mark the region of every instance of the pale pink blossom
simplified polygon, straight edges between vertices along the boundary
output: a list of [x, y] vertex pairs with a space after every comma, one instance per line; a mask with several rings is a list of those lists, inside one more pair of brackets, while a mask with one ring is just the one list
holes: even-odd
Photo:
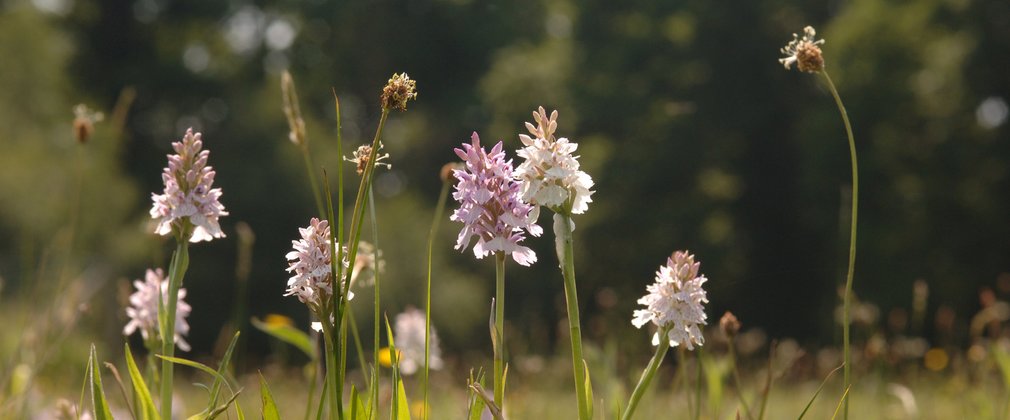
[[187, 219], [193, 230], [187, 239], [191, 242], [207, 241], [225, 236], [218, 223], [219, 216], [229, 215], [219, 200], [222, 193], [220, 188], [212, 188], [216, 172], [207, 163], [210, 151], [202, 150], [201, 133], [194, 133], [190, 127], [181, 141], [171, 143], [176, 154], [168, 155], [168, 165], [164, 170], [162, 176], [165, 188], [163, 194], [152, 194], [153, 205], [150, 211], [151, 217], [159, 221], [155, 231], [158, 235], [168, 235], [183, 228]]
[[[708, 279], [699, 273], [700, 263], [694, 261], [694, 256], [685, 251], [675, 251], [666, 264], [657, 271], [654, 284], [647, 286], [648, 294], [637, 301], [639, 304], [646, 305], [646, 309], [634, 311], [633, 323], [638, 329], [650, 322], [656, 325], [660, 332], [666, 330], [670, 346], [684, 345], [689, 350], [693, 350], [695, 345], [704, 345], [704, 338], [699, 326], [707, 324], [703, 304], [708, 302], [706, 293], [702, 286]], [[660, 336], [658, 331], [653, 338], [653, 345], [659, 345]]]
[[[162, 269], [158, 268], [153, 270], [147, 269], [144, 281], [136, 280], [132, 283], [136, 290], [129, 298], [130, 306], [126, 308], [126, 313], [130, 320], [123, 329], [123, 334], [128, 336], [139, 330], [146, 343], [159, 338], [158, 311], [158, 302], [159, 296], [164, 296], [164, 304], [166, 308], [168, 304], [169, 284]], [[174, 341], [182, 351], [190, 351], [190, 346], [182, 337], [188, 334], [190, 327], [186, 319], [192, 311], [191, 306], [185, 302], [186, 288], [179, 288], [177, 296]]]
[[539, 213], [539, 208], [521, 200], [520, 184], [513, 179], [513, 168], [511, 160], [506, 160], [500, 141], [488, 153], [481, 147], [478, 134], [473, 132], [470, 144], [465, 143], [454, 151], [465, 163], [465, 169], [453, 170], [453, 176], [458, 180], [452, 197], [461, 204], [449, 219], [465, 224], [458, 236], [455, 248], [461, 250], [468, 247], [474, 236], [478, 237], [473, 249], [476, 258], [482, 258], [491, 253], [501, 252], [510, 255], [519, 264], [528, 266], [537, 261], [535, 253], [529, 248], [518, 244], [525, 238], [524, 232], [534, 236], [540, 236], [544, 230], [535, 222]]

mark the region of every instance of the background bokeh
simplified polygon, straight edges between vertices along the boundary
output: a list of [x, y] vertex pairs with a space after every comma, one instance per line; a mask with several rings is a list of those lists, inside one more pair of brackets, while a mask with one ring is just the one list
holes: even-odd
[[[332, 89], [340, 96], [344, 141], [350, 148], [371, 139], [379, 115], [378, 94], [391, 73], [405, 71], [418, 81], [419, 99], [391, 117], [383, 136], [393, 167], [376, 178], [379, 243], [386, 260], [381, 309], [392, 314], [423, 302], [426, 235], [440, 188], [439, 167], [456, 159], [451, 149], [477, 130], [486, 142], [501, 139], [513, 157], [523, 123], [537, 105], [560, 110], [559, 134], [579, 143], [582, 165], [597, 183], [589, 213], [576, 218], [576, 260], [587, 342], [647, 352], [647, 333], [631, 328], [631, 312], [658, 267], [674, 249], [691, 249], [709, 278], [710, 320], [731, 309], [749, 327], [819, 346], [841, 342], [834, 318], [848, 247], [849, 161], [843, 128], [830, 95], [816, 76], [781, 69], [778, 49], [810, 23], [824, 39], [827, 66], [849, 108], [861, 160], [860, 236], [854, 291], [861, 300], [875, 304], [881, 316], [912, 305], [913, 282], [920, 279], [931, 288], [927, 311], [952, 310], [961, 335], [979, 306], [979, 291], [990, 289], [1004, 298], [1010, 293], [1010, 5], [1005, 0], [860, 0], [820, 3], [778, 0], [751, 2], [385, 0], [379, 1], [3, 0], [0, 11], [0, 306], [42, 308], [36, 290], [56, 292], [59, 277], [69, 279], [88, 303], [75, 315], [95, 341], [119, 342], [124, 296], [147, 267], [167, 265], [171, 243], [150, 233], [149, 195], [161, 190], [160, 174], [171, 145], [190, 126], [202, 132], [229, 213], [221, 222], [229, 238], [193, 246], [185, 285], [192, 308], [190, 343], [198, 354], [210, 353], [222, 327], [236, 309], [236, 223], [244, 221], [256, 232], [247, 314], [283, 313], [306, 327], [308, 314], [296, 299], [282, 296], [287, 278], [284, 255], [315, 209], [298, 149], [288, 141], [280, 94], [280, 71], [288, 69], [296, 80], [316, 164], [334, 170], [338, 158]], [[458, 226], [445, 219], [436, 240], [432, 316], [448, 354], [486, 353], [488, 304], [492, 290], [493, 263], [452, 250]], [[541, 259], [532, 269], [509, 265], [507, 306], [512, 352], [534, 354], [565, 352], [563, 290], [550, 235], [529, 241]], [[80, 147], [71, 135], [72, 107], [79, 102], [106, 114], [88, 143]], [[266, 336], [250, 331], [247, 352], [254, 357], [271, 353]], [[370, 314], [371, 292], [361, 291], [355, 311]], [[31, 327], [32, 316], [12, 317], [11, 331]], [[357, 317], [363, 331], [371, 331], [370, 316]], [[134, 95], [129, 112], [114, 107]]]

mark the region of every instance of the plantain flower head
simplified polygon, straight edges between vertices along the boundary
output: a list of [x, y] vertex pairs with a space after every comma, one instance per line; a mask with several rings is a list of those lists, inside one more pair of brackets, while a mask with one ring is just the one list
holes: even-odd
[[537, 125], [527, 122], [525, 126], [531, 135], [522, 134], [518, 135], [524, 147], [518, 150], [517, 155], [525, 159], [515, 170], [514, 177], [521, 182], [522, 199], [536, 206], [545, 206], [556, 212], [569, 212], [573, 214], [580, 214], [586, 211], [591, 200], [593, 181], [589, 175], [579, 169], [578, 156], [571, 155], [579, 146], [565, 138], [555, 138], [554, 133], [557, 127], [558, 111], [553, 111], [548, 118], [544, 107], [539, 107], [532, 115]]
[[[123, 329], [123, 335], [128, 336], [139, 330], [146, 343], [159, 339], [158, 310], [158, 302], [159, 296], [164, 296], [164, 305], [168, 305], [168, 283], [162, 269], [158, 268], [153, 270], [147, 269], [144, 281], [135, 280], [133, 284], [136, 290], [129, 298], [130, 306], [126, 308], [126, 313], [130, 320]], [[190, 327], [186, 319], [192, 311], [191, 306], [184, 301], [186, 294], [186, 288], [179, 288], [177, 296], [174, 341], [182, 351], [190, 351], [190, 346], [182, 337], [188, 334]]]
[[[222, 193], [220, 188], [212, 188], [216, 172], [207, 163], [210, 151], [202, 150], [201, 133], [195, 133], [189, 128], [181, 141], [171, 143], [176, 154], [168, 155], [168, 166], [163, 170], [164, 194], [152, 194], [153, 205], [150, 211], [150, 216], [158, 221], [155, 232], [160, 235], [167, 235], [174, 232], [181, 232], [191, 242], [207, 241], [225, 236], [219, 225], [218, 218], [229, 214], [219, 200]], [[192, 226], [192, 232], [188, 231], [188, 226]]]
[[461, 204], [449, 219], [465, 224], [458, 236], [455, 248], [461, 250], [468, 247], [473, 237], [478, 237], [473, 249], [476, 258], [482, 258], [492, 252], [502, 252], [510, 255], [520, 265], [528, 266], [537, 261], [535, 253], [529, 248], [518, 244], [525, 238], [524, 232], [539, 237], [544, 230], [535, 223], [540, 209], [521, 200], [521, 185], [513, 177], [512, 160], [506, 161], [500, 141], [488, 153], [481, 147], [478, 134], [473, 132], [470, 144], [464, 143], [461, 148], [454, 149], [455, 153], [464, 160], [465, 168], [453, 170], [453, 175], [457, 181], [452, 197]]
[[685, 251], [675, 251], [666, 264], [657, 271], [654, 284], [647, 286], [648, 294], [638, 300], [639, 304], [645, 305], [647, 309], [635, 310], [632, 322], [638, 329], [651, 321], [660, 329], [653, 337], [653, 345], [659, 345], [660, 332], [667, 331], [667, 336], [663, 339], [668, 339], [671, 347], [683, 345], [689, 350], [693, 350], [695, 345], [704, 345], [704, 338], [699, 326], [707, 324], [703, 304], [709, 302], [702, 286], [708, 279], [699, 273], [700, 263], [695, 262], [694, 256]]
[[819, 46], [825, 43], [824, 39], [816, 40], [816, 32], [813, 27], [809, 26], [804, 28], [804, 34], [801, 38], [797, 34], [793, 34], [793, 40], [780, 50], [786, 57], [778, 59], [788, 71], [795, 62], [799, 71], [814, 73], [821, 71], [824, 67], [824, 60]]
[[416, 81], [410, 78], [405, 72], [401, 74], [394, 74], [388, 81], [380, 97], [381, 104], [384, 109], [398, 109], [401, 111], [406, 111], [407, 101], [417, 97], [416, 86]]

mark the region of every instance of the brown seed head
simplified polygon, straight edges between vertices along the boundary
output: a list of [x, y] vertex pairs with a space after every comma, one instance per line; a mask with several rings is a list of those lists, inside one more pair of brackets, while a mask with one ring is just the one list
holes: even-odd
[[83, 144], [87, 142], [93, 132], [94, 128], [92, 121], [89, 119], [80, 117], [76, 117], [73, 122], [73, 130], [74, 136], [78, 143]]
[[824, 67], [824, 61], [821, 50], [818, 45], [812, 42], [801, 42], [797, 49], [796, 55], [797, 61], [797, 67], [800, 71], [814, 73], [821, 71]]
[[74, 137], [79, 144], [83, 144], [88, 141], [94, 130], [94, 123], [102, 121], [104, 117], [101, 112], [95, 112], [91, 110], [85, 105], [81, 104], [74, 107], [73, 133]]
[[721, 330], [726, 337], [730, 339], [734, 338], [737, 334], [741, 328], [741, 324], [732, 312], [727, 311], [722, 317], [719, 324]]
[[407, 101], [411, 99], [416, 99], [417, 95], [416, 88], [416, 81], [409, 78], [405, 72], [401, 74], [394, 74], [389, 80], [383, 90], [381, 97], [381, 104], [384, 109], [398, 109], [402, 111], [406, 110]]
[[459, 169], [463, 169], [463, 164], [456, 162], [448, 163], [443, 166], [440, 171], [440, 178], [443, 182], [447, 182], [453, 178], [453, 171]]

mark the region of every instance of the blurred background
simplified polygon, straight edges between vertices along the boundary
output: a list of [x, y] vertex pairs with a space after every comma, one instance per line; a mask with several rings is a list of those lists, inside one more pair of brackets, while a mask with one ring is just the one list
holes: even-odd
[[[1003, 0], [860, 0], [820, 3], [777, 0], [750, 2], [386, 0], [365, 1], [1, 0], [0, 9], [0, 310], [5, 320], [0, 348], [8, 360], [56, 319], [73, 320], [77, 334], [59, 333], [76, 361], [90, 340], [117, 350], [132, 280], [168, 263], [172, 242], [151, 233], [150, 193], [160, 193], [165, 156], [189, 126], [202, 133], [229, 216], [221, 220], [228, 238], [194, 245], [185, 285], [192, 308], [190, 341], [194, 355], [211, 355], [228, 320], [282, 314], [307, 330], [308, 312], [294, 297], [282, 297], [287, 279], [285, 253], [315, 210], [299, 150], [291, 143], [281, 106], [280, 73], [288, 69], [296, 82], [316, 164], [334, 171], [338, 158], [332, 89], [340, 96], [345, 153], [374, 136], [380, 90], [393, 72], [406, 72], [418, 82], [419, 99], [389, 119], [383, 138], [392, 166], [375, 179], [378, 240], [387, 264], [382, 283], [382, 311], [392, 314], [424, 304], [425, 244], [440, 186], [439, 168], [457, 159], [452, 150], [477, 130], [487, 144], [500, 139], [513, 157], [519, 134], [537, 105], [560, 111], [558, 134], [578, 143], [583, 168], [597, 183], [589, 213], [576, 217], [576, 262], [586, 341], [593, 347], [612, 343], [620, 354], [649, 354], [649, 333], [631, 328], [631, 312], [659, 266], [674, 249], [691, 249], [708, 278], [710, 324], [731, 309], [748, 329], [760, 328], [770, 337], [794, 337], [804, 346], [833, 346], [842, 341], [835, 314], [847, 256], [850, 196], [849, 158], [844, 130], [834, 103], [818, 77], [781, 68], [779, 49], [810, 23], [825, 40], [826, 62], [853, 120], [861, 167], [860, 225], [854, 289], [868, 322], [891, 334], [918, 334], [934, 345], [965, 345], [972, 315], [1010, 292], [1010, 4]], [[432, 318], [449, 358], [490, 355], [487, 322], [494, 264], [452, 249], [459, 226], [446, 216], [436, 237]], [[529, 355], [568, 354], [563, 289], [551, 236], [527, 240], [541, 260], [532, 268], [508, 265], [507, 308], [511, 352]], [[246, 300], [236, 277], [240, 221], [255, 233]], [[72, 109], [80, 102], [105, 115], [86, 144], [75, 142]], [[246, 324], [247, 360], [272, 357], [278, 345]], [[358, 314], [371, 314], [371, 291], [363, 288], [354, 304]], [[912, 310], [916, 283], [926, 306]], [[371, 332], [371, 316], [358, 315], [360, 329]], [[358, 178], [349, 170], [345, 174], [352, 195]]]

